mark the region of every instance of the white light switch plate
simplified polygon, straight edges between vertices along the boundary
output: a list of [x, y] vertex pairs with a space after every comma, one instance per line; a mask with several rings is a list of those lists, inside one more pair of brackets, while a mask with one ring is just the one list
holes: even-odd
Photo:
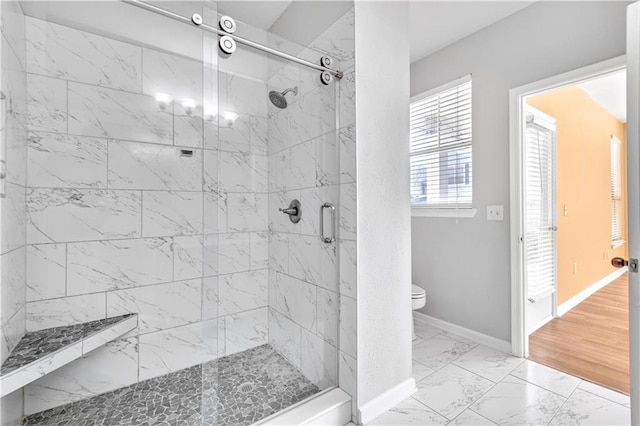
[[490, 221], [503, 221], [503, 215], [504, 217], [503, 210], [504, 210], [503, 205], [495, 205], [491, 206], [487, 206], [487, 220]]

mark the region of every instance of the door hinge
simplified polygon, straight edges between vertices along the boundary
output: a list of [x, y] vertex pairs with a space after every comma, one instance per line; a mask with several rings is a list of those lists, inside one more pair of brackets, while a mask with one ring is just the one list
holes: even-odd
[[628, 264], [628, 268], [629, 272], [638, 273], [638, 266], [639, 262], [638, 259], [630, 258], [629, 259]]

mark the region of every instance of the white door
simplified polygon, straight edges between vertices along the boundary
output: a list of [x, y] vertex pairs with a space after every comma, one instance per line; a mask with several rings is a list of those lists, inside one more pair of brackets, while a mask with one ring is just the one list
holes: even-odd
[[627, 123], [628, 163], [628, 230], [630, 266], [629, 281], [630, 382], [631, 388], [631, 421], [633, 425], [640, 425], [640, 274], [633, 272], [633, 262], [640, 258], [640, 129], [639, 125], [640, 107], [640, 1], [628, 6], [627, 23], [627, 108], [628, 121]]
[[524, 161], [523, 165], [524, 187], [524, 274], [527, 302], [526, 330], [528, 335], [543, 323], [555, 315], [555, 306], [557, 286], [556, 211], [556, 169], [555, 165], [556, 149], [556, 120], [527, 104], [524, 111]]

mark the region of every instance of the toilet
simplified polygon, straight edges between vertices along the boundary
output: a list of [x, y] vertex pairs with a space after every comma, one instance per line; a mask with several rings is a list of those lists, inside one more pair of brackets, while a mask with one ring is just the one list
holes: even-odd
[[[416, 310], [420, 309], [425, 306], [426, 302], [426, 293], [424, 289], [412, 283], [412, 310]], [[415, 333], [415, 328], [414, 324], [415, 320], [412, 319], [412, 330], [413, 340], [416, 340], [417, 337]]]

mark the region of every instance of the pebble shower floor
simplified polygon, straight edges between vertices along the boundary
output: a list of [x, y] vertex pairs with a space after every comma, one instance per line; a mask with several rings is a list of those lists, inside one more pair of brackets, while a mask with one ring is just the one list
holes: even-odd
[[25, 417], [22, 425], [206, 425], [229, 426], [250, 425], [321, 391], [269, 345], [263, 345], [245, 351], [135, 384], [130, 386]]

